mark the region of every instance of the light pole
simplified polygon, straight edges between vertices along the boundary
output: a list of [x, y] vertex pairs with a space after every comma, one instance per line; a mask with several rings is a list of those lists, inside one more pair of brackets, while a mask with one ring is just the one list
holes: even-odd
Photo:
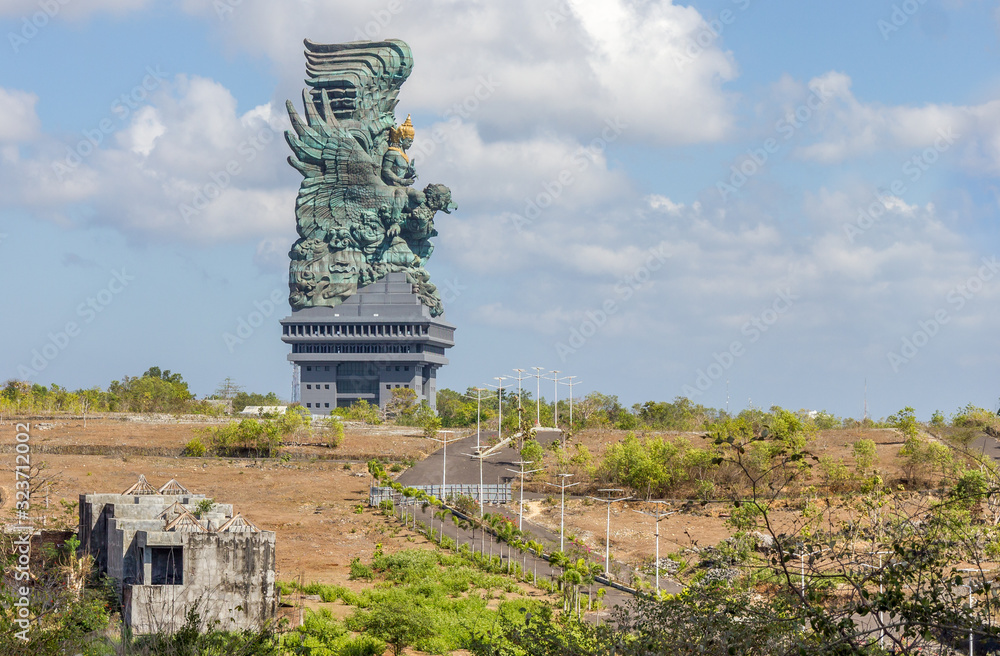
[[615, 502], [631, 499], [633, 497], [623, 497], [612, 499], [610, 494], [625, 491], [621, 489], [600, 489], [597, 491], [608, 493], [608, 498], [604, 499], [593, 497], [589, 498], [606, 503], [607, 507], [606, 542], [605, 576], [610, 579], [609, 557], [610, 551], [610, 512], [611, 504]]
[[[477, 396], [475, 397], [477, 401], [477, 451], [481, 449], [481, 440], [480, 436], [481, 432], [481, 408], [482, 392], [489, 391], [485, 388], [477, 387], [472, 389], [477, 392]], [[467, 395], [462, 395], [468, 398], [472, 398]]]
[[488, 384], [488, 387], [494, 387], [498, 389], [498, 443], [502, 441], [502, 406], [503, 402], [502, 393], [505, 388], [503, 381], [509, 378], [505, 376], [494, 377], [494, 379], [499, 381], [497, 385]]
[[[969, 591], [970, 628], [969, 633], [969, 656], [974, 656], [974, 635], [971, 623], [971, 613], [973, 606], [973, 602], [971, 580], [971, 576], [969, 582], [970, 583], [957, 586], [960, 587], [967, 587]], [[972, 574], [973, 573], [985, 573], [993, 570], [982, 570], [974, 568], [963, 568], [956, 571]]]
[[[533, 464], [533, 461], [517, 461], [512, 463], [520, 466], [520, 489], [519, 512], [518, 530], [522, 530], [523, 516], [523, 495], [524, 475], [537, 472], [542, 470], [541, 468], [533, 470], [525, 471], [524, 466], [529, 464]], [[513, 473], [518, 473], [517, 470], [508, 469], [507, 471], [511, 471]]]
[[558, 429], [558, 386], [559, 382], [558, 373], [560, 373], [560, 370], [552, 370], [553, 377], [554, 378], [550, 379], [554, 381], [554, 414], [553, 427]]
[[[659, 521], [679, 511], [671, 511], [661, 516], [659, 504], [657, 506], [657, 511], [655, 515], [646, 511], [634, 510], [635, 512], [650, 516], [655, 518], [655, 564], [656, 590], [658, 594], [660, 589], [659, 583], [660, 573], [659, 528]], [[658, 504], [667, 503], [664, 501], [653, 501], [650, 503]]]
[[564, 552], [564, 521], [565, 499], [565, 488], [581, 484], [579, 482], [566, 485], [566, 478], [572, 476], [574, 474], [567, 473], [559, 474], [562, 479], [559, 486], [546, 482], [546, 484], [555, 487], [560, 487], [561, 491], [561, 505], [560, 528], [560, 552]]
[[520, 414], [522, 408], [521, 401], [521, 381], [530, 376], [524, 376], [526, 370], [518, 368], [513, 370], [519, 374], [516, 379], [518, 382], [518, 410]]
[[574, 375], [563, 378], [563, 381], [568, 381], [570, 382], [562, 382], [570, 387], [570, 398], [569, 400], [570, 404], [570, 429], [572, 432], [573, 422], [573, 387], [575, 384], [579, 384], [583, 381], [573, 381], [572, 379], [578, 377]]
[[[428, 437], [427, 439], [443, 443], [443, 455], [442, 478], [441, 491], [440, 498], [442, 501], [446, 501], [445, 489], [446, 487], [446, 468], [447, 444], [451, 441], [456, 441], [462, 438], [457, 438], [453, 440], [450, 440], [446, 438]], [[446, 435], [451, 434], [451, 431], [442, 431]]]
[[483, 460], [487, 457], [498, 454], [496, 453], [484, 454], [479, 453], [475, 454], [462, 454], [479, 460], [479, 493], [480, 515], [480, 519], [483, 519], [485, 501], [484, 503], [483, 486]]
[[531, 367], [537, 372], [533, 375], [536, 379], [536, 427], [540, 427], [540, 381], [542, 377], [541, 372], [544, 368], [542, 367]]
[[801, 553], [797, 554], [800, 560], [800, 592], [804, 595], [805, 584], [804, 569], [804, 559], [809, 556], [821, 553], [829, 548], [822, 548], [813, 552], [805, 553]]

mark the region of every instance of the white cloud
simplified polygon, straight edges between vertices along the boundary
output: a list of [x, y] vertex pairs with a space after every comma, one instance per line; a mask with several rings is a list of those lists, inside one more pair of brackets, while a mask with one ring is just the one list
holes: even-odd
[[868, 157], [891, 151], [935, 148], [940, 154], [953, 150], [960, 165], [976, 175], [1000, 176], [1000, 99], [975, 105], [926, 104], [922, 106], [890, 106], [859, 100], [852, 91], [850, 77], [842, 73], [830, 72], [811, 81], [810, 85], [819, 85], [832, 96], [817, 113], [818, 118], [807, 123], [806, 128], [813, 138], [805, 138], [795, 153], [798, 157], [826, 164], [836, 164], [849, 159]]
[[[435, 0], [429, 3], [400, 2], [401, 11], [393, 14], [382, 1], [329, 4], [303, 4], [294, 11], [279, 3], [243, 3], [221, 19], [210, 5], [189, 0], [182, 7], [214, 22], [231, 45], [254, 53], [265, 52], [277, 63], [284, 79], [296, 82], [283, 90], [294, 95], [304, 67], [301, 44], [302, 34], [315, 41], [332, 43], [368, 38], [400, 37], [411, 45], [416, 61], [414, 72], [401, 93], [402, 110], [438, 113], [458, 112], [480, 124], [484, 133], [510, 140], [545, 129], [587, 140], [599, 136], [610, 119], [627, 124], [623, 140], [671, 144], [716, 141], [726, 136], [732, 123], [731, 98], [720, 86], [737, 75], [733, 59], [712, 40], [703, 48], [693, 41], [710, 31], [696, 9], [674, 5], [670, 0], [634, 3], [623, 0], [576, 0], [565, 6], [522, 0], [500, 3], [459, 3], [449, 0]], [[697, 50], [694, 57], [687, 56], [693, 45]]]
[[3, 165], [0, 194], [11, 201], [59, 222], [71, 217], [84, 217], [88, 223], [113, 226], [136, 238], [211, 243], [285, 235], [294, 223], [294, 200], [299, 176], [284, 161], [287, 152], [281, 134], [288, 122], [266, 105], [238, 115], [233, 95], [221, 85], [205, 78], [178, 76], [149, 97], [148, 104], [131, 113], [126, 124], [98, 149], [87, 142], [62, 144], [48, 137], [36, 143], [36, 154], [13, 165]]
[[32, 93], [16, 90], [0, 88], [0, 143], [10, 143], [31, 141], [38, 134], [40, 122], [35, 112], [35, 107], [38, 101], [38, 96]]

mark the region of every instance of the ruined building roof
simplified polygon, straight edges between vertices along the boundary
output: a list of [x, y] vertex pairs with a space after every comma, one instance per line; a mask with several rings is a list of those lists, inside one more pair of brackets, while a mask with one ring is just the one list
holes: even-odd
[[158, 491], [159, 494], [166, 495], [185, 495], [191, 493], [175, 479], [172, 479], [162, 486]]
[[123, 496], [128, 495], [156, 495], [160, 493], [149, 484], [144, 475], [140, 474], [138, 481], [122, 493]]
[[246, 519], [238, 512], [234, 516], [218, 528], [216, 532], [230, 532], [234, 533], [241, 532], [255, 533], [260, 531], [253, 523]]
[[189, 532], [207, 532], [207, 530], [195, 516], [186, 511], [171, 521], [164, 527], [164, 531]]

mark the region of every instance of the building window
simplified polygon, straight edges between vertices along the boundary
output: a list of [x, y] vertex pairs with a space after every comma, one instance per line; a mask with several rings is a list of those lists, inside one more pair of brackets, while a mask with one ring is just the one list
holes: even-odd
[[306, 369], [308, 371], [312, 371], [312, 367], [311, 366], [307, 366]]
[[330, 406], [330, 404], [328, 403], [326, 403], [324, 404], [325, 408], [329, 408]]
[[324, 389], [329, 390], [330, 388], [329, 384], [325, 384], [324, 387]]
[[179, 547], [150, 547], [151, 555], [151, 585], [183, 585], [183, 549]]
[[324, 370], [327, 372], [331, 371], [329, 366], [325, 366]]
[[312, 389], [311, 384], [307, 384], [306, 387], [306, 388], [310, 390]]
[[306, 406], [308, 408], [312, 408], [311, 403], [307, 403]]
[[395, 369], [396, 372], [400, 371], [400, 367], [398, 366], [396, 366]]
[[405, 366], [407, 367], [404, 367], [404, 371], [409, 372], [410, 369], [409, 366]]
[[391, 384], [386, 384], [386, 389], [390, 389], [392, 388]]

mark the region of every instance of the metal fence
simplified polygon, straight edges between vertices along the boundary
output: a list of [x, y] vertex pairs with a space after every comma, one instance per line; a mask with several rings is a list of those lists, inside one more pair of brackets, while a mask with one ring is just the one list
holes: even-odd
[[[441, 499], [446, 500], [451, 497], [466, 496], [490, 504], [500, 504], [509, 503], [512, 499], [511, 483], [505, 484], [485, 484], [480, 487], [478, 484], [450, 484], [443, 487], [439, 485], [427, 485], [409, 486]], [[383, 500], [391, 500], [397, 503], [404, 499], [402, 495], [388, 487], [370, 487], [369, 502], [371, 506], [378, 506]], [[480, 488], [482, 492], [482, 501], [480, 497]]]

